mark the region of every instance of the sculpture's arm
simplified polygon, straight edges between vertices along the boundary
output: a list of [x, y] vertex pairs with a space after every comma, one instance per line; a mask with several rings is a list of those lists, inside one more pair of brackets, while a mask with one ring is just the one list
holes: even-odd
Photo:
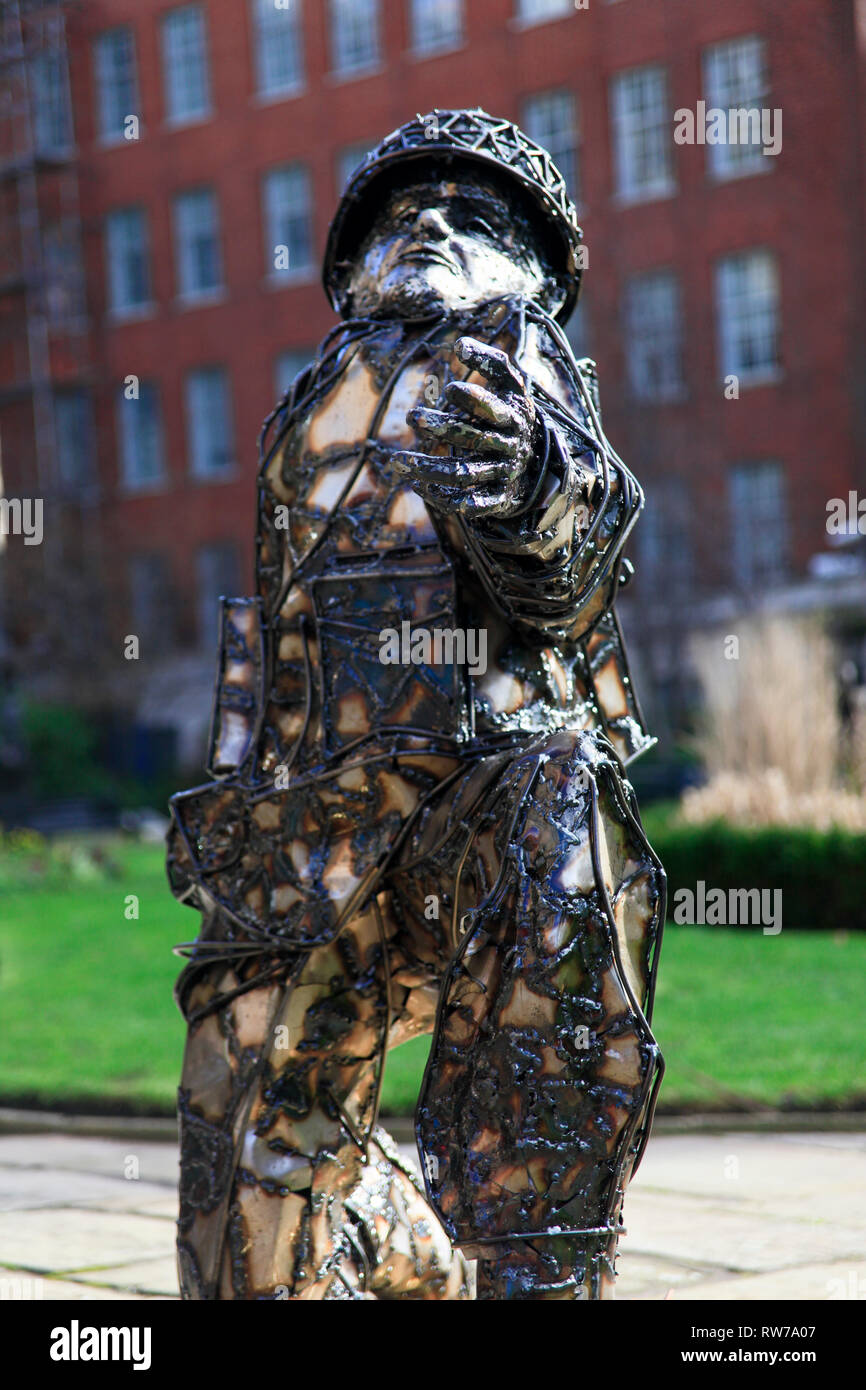
[[406, 453], [400, 464], [433, 508], [458, 517], [466, 554], [491, 598], [524, 634], [545, 645], [578, 639], [613, 598], [618, 578], [618, 559], [625, 536], [641, 504], [640, 488], [604, 441], [590, 383], [584, 382], [588, 427], [584, 430], [575, 416], [529, 379], [502, 351], [464, 337], [455, 347], [460, 359], [488, 382], [488, 387], [456, 381], [446, 388], [442, 409], [416, 408], [408, 417], [415, 430], [440, 446], [451, 445], [451, 455]]

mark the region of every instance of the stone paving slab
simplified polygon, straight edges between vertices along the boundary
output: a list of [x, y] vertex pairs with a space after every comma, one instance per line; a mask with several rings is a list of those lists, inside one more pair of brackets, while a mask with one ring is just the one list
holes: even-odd
[[[866, 1299], [866, 1133], [749, 1133], [656, 1135], [627, 1197], [617, 1293], [619, 1299], [648, 1299], [758, 1301], [774, 1297], [819, 1301], [838, 1298]], [[0, 1135], [0, 1266], [0, 1298], [4, 1296], [2, 1280], [41, 1278], [41, 1297], [49, 1299], [163, 1299], [177, 1296], [174, 1250], [177, 1164], [176, 1144], [65, 1134]], [[139, 1180], [124, 1179], [130, 1157], [137, 1158]], [[405, 1157], [415, 1158], [410, 1146], [402, 1146]]]
[[76, 1278], [85, 1284], [102, 1286], [119, 1290], [128, 1289], [140, 1294], [178, 1297], [178, 1280], [173, 1244], [174, 1236], [172, 1231], [170, 1239], [172, 1250], [170, 1255], [161, 1255], [151, 1260], [135, 1261], [110, 1268], [76, 1274]]
[[9, 1212], [0, 1217], [0, 1262], [42, 1273], [101, 1268], [164, 1254], [173, 1241], [173, 1233], [166, 1222], [154, 1218], [120, 1212], [108, 1212], [57, 1205], [53, 1207]]
[[[670, 1295], [673, 1300], [704, 1300], [757, 1301], [778, 1299], [812, 1302], [847, 1300], [866, 1300], [866, 1261], [816, 1264], [773, 1271], [769, 1273], [718, 1280], [701, 1281], [682, 1290], [675, 1287]], [[797, 1315], [798, 1325], [809, 1322], [807, 1311]]]
[[797, 1220], [793, 1214], [785, 1218], [755, 1209], [743, 1210], [731, 1206], [669, 1192], [643, 1192], [636, 1188], [627, 1199], [625, 1217], [628, 1234], [621, 1241], [622, 1259], [627, 1260], [631, 1249], [687, 1263], [694, 1261], [734, 1272], [759, 1272], [816, 1261], [825, 1262], [843, 1258], [858, 1259], [864, 1250], [864, 1225], [840, 1227], [837, 1221]]
[[123, 1178], [127, 1161], [131, 1157], [138, 1159], [140, 1179], [152, 1182], [163, 1182], [172, 1187], [176, 1186], [178, 1175], [177, 1145], [173, 1143], [149, 1143], [132, 1139], [128, 1141], [60, 1135], [0, 1135], [0, 1170], [10, 1167], [42, 1168], [50, 1172], [69, 1170]]
[[23, 1298], [33, 1298], [43, 1301], [146, 1301], [148, 1296], [135, 1293], [127, 1289], [101, 1288], [68, 1279], [34, 1276], [28, 1270], [4, 1269], [0, 1273], [0, 1300], [17, 1301]]
[[[145, 1210], [150, 1206], [171, 1206], [173, 1215], [176, 1209], [176, 1199], [166, 1197], [166, 1187], [160, 1184], [150, 1183], [65, 1170], [62, 1181], [63, 1199], [67, 1206], [94, 1206], [122, 1210]], [[0, 1166], [0, 1212], [33, 1208], [57, 1206], [57, 1193], [50, 1190], [51, 1184], [46, 1182], [46, 1169], [9, 1168]]]

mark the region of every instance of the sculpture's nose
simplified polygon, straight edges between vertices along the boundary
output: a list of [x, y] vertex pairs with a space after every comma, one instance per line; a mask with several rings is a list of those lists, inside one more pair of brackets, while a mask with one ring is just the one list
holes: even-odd
[[447, 239], [450, 230], [447, 222], [441, 212], [435, 208], [428, 208], [420, 211], [414, 223], [414, 231], [418, 234], [430, 239], [439, 241]]

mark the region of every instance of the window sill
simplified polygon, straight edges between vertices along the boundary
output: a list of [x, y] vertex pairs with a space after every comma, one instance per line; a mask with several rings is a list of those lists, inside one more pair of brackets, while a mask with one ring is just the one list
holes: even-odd
[[674, 181], [651, 188], [627, 193], [615, 193], [612, 200], [616, 208], [623, 209], [639, 206], [649, 203], [668, 199], [677, 195], [677, 185]]
[[733, 376], [737, 378], [739, 388], [744, 389], [757, 388], [779, 384], [784, 379], [784, 373], [781, 367], [769, 367], [745, 372], [732, 369], [723, 374], [720, 383], [724, 388], [728, 377]]
[[257, 107], [266, 107], [299, 97], [308, 90], [305, 82], [301, 81], [282, 88], [265, 91], [257, 91], [251, 95], [250, 104]]
[[140, 482], [120, 481], [117, 490], [118, 497], [124, 500], [150, 496], [169, 491], [169, 480], [167, 475], [162, 475], [158, 478]]
[[386, 65], [378, 61], [374, 64], [345, 71], [330, 71], [324, 75], [324, 82], [333, 85], [343, 85], [356, 81], [384, 74], [387, 70]]
[[410, 48], [406, 50], [405, 56], [408, 61], [415, 62], [421, 62], [455, 54], [464, 51], [468, 46], [465, 40], [445, 43], [427, 48]]
[[155, 316], [158, 307], [155, 302], [149, 300], [146, 304], [115, 308], [110, 308], [107, 313], [107, 317], [113, 325], [130, 324], [146, 320]]
[[226, 301], [228, 297], [226, 286], [221, 286], [212, 290], [196, 292], [189, 292], [177, 295], [174, 301], [174, 307], [179, 311], [184, 312], [195, 309], [217, 305]]
[[314, 283], [317, 277], [315, 266], [310, 266], [291, 271], [274, 272], [264, 276], [263, 287], [270, 291], [289, 288], [293, 288]]
[[568, 20], [572, 18], [581, 11], [575, 7], [567, 13], [550, 15], [530, 16], [512, 15], [507, 21], [507, 27], [518, 32], [538, 28], [545, 25], [549, 25]]
[[743, 178], [759, 177], [772, 171], [773, 157], [762, 157], [763, 162], [748, 168], [743, 168], [717, 171], [707, 168], [707, 183], [711, 185], [724, 184]]
[[239, 481], [240, 473], [238, 463], [234, 461], [223, 469], [202, 474], [194, 472], [188, 474], [189, 481], [196, 486], [208, 486], [214, 484], [223, 484]]
[[213, 110], [210, 108], [205, 111], [175, 118], [166, 118], [163, 123], [163, 127], [166, 131], [173, 132], [206, 124], [213, 119]]
[[143, 127], [139, 125], [139, 136], [135, 139], [128, 139], [122, 134], [98, 136], [94, 143], [99, 152], [126, 147], [134, 146], [140, 143], [144, 133]]
[[680, 405], [686, 403], [690, 397], [688, 392], [684, 387], [664, 394], [642, 395], [635, 392], [631, 392], [631, 401], [636, 408], [648, 407], [654, 409]]

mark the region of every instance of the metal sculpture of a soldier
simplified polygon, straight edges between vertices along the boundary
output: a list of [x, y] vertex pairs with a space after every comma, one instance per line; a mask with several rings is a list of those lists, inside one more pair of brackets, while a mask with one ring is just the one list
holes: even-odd
[[[561, 327], [577, 300], [581, 234], [563, 180], [546, 153], [512, 124], [475, 109], [420, 116], [387, 137], [353, 174], [336, 213], [325, 256], [324, 286], [342, 318], [267, 422], [262, 436], [255, 597], [225, 600], [208, 785], [174, 797], [168, 868], [175, 895], [200, 909], [204, 921], [176, 990], [189, 1030], [180, 1090], [181, 1194], [178, 1246], [183, 1296], [196, 1299], [467, 1298], [466, 1258], [477, 1260], [477, 1299], [570, 1299], [611, 1297], [624, 1190], [645, 1146], [662, 1062], [649, 1025], [664, 906], [664, 874], [643, 833], [624, 765], [650, 744], [631, 685], [613, 604], [627, 571], [622, 549], [643, 502], [638, 484], [603, 435], [593, 363], [575, 361]], [[424, 1188], [376, 1122], [387, 1049], [431, 1031], [434, 1037], [415, 1117]]]

